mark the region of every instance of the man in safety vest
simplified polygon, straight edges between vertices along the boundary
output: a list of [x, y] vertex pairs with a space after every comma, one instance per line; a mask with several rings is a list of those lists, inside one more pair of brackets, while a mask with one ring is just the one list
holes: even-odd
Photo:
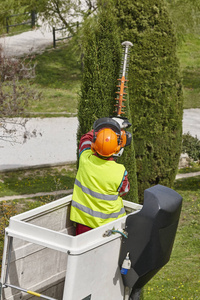
[[81, 137], [79, 148], [79, 166], [74, 186], [70, 216], [70, 219], [76, 223], [76, 235], [80, 234], [87, 231], [105, 224], [126, 215], [121, 196], [123, 196], [129, 191], [130, 186], [125, 168], [122, 164], [115, 163], [116, 158], [122, 154], [125, 146], [130, 145], [132, 136], [131, 134], [123, 129], [128, 127], [131, 125], [126, 118], [101, 118], [94, 122], [94, 129]]

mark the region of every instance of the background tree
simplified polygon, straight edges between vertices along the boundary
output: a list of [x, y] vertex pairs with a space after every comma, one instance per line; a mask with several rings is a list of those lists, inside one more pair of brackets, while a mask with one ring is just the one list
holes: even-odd
[[[56, 24], [57, 26], [66, 27], [68, 31], [72, 34], [76, 33], [76, 30], [74, 24], [78, 20], [84, 20], [88, 16], [97, 10], [99, 5], [101, 5], [101, 1], [91, 0], [39, 0], [41, 1], [35, 0], [0, 0], [0, 23], [5, 25], [5, 16], [12, 14], [10, 13], [27, 12], [36, 11], [40, 16], [42, 20], [52, 26]], [[199, 0], [164, 0], [165, 5], [166, 5], [169, 12], [175, 28], [178, 38], [182, 39], [185, 33], [192, 32], [199, 30], [200, 20], [200, 4]]]
[[8, 0], [4, 1], [0, 0], [0, 29], [2, 30], [6, 25], [6, 16], [9, 15], [12, 10], [13, 6], [13, 0]]
[[35, 77], [35, 65], [32, 64], [32, 58], [17, 59], [6, 57], [0, 44], [0, 140], [12, 141], [16, 141], [16, 138], [20, 132], [19, 128], [21, 128], [21, 132], [25, 139], [32, 134], [28, 133], [25, 126], [27, 121], [24, 117], [28, 115], [27, 110], [30, 100], [36, 100], [40, 99], [40, 94], [36, 90], [31, 87], [31, 79]]
[[11, 14], [15, 13], [19, 13], [35, 11], [37, 12], [39, 16], [41, 21], [44, 22], [50, 26], [65, 27], [69, 33], [74, 34], [76, 33], [76, 29], [77, 21], [81, 21], [96, 10], [96, 5], [94, 0], [39, 0], [41, 1], [35, 0], [0, 0], [0, 8], [2, 8], [0, 18], [0, 23], [5, 26], [5, 17]]

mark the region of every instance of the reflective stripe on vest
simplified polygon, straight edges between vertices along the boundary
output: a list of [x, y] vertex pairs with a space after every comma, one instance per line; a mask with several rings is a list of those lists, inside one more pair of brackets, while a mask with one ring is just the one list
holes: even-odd
[[71, 220], [85, 225], [94, 228], [98, 227], [125, 215], [122, 199], [119, 195], [118, 190], [124, 175], [125, 170], [124, 166], [113, 161], [103, 160], [95, 156], [91, 150], [85, 150], [81, 155], [79, 163], [79, 167], [75, 181], [72, 199], [73, 199], [71, 208], [70, 217]]
[[101, 218], [101, 219], [105, 219], [105, 220], [110, 218], [114, 218], [115, 219], [119, 217], [119, 216], [124, 214], [125, 212], [125, 210], [123, 206], [120, 211], [120, 212], [113, 213], [109, 214], [105, 214], [101, 212], [95, 211], [94, 211], [91, 209], [81, 204], [76, 202], [73, 199], [71, 204], [74, 208], [75, 207], [84, 212], [94, 217]]
[[118, 199], [118, 195], [109, 195], [101, 194], [97, 192], [95, 192], [88, 188], [84, 186], [76, 179], [75, 180], [75, 185], [76, 185], [81, 188], [83, 192], [87, 194], [92, 196], [93, 197], [103, 200], [111, 201], [116, 200]]

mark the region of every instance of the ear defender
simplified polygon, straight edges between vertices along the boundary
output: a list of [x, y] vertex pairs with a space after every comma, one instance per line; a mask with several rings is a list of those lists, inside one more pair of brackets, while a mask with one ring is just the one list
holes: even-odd
[[131, 143], [132, 138], [132, 134], [130, 132], [123, 130], [121, 130], [121, 139], [120, 144], [121, 148], [123, 148], [130, 145]]

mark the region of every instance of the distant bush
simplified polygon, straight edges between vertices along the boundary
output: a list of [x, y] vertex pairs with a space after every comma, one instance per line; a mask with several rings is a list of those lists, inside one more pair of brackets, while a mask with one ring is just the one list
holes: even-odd
[[189, 157], [195, 161], [196, 161], [200, 160], [200, 141], [197, 137], [193, 137], [188, 131], [188, 133], [183, 135], [182, 146], [182, 153], [187, 153]]

